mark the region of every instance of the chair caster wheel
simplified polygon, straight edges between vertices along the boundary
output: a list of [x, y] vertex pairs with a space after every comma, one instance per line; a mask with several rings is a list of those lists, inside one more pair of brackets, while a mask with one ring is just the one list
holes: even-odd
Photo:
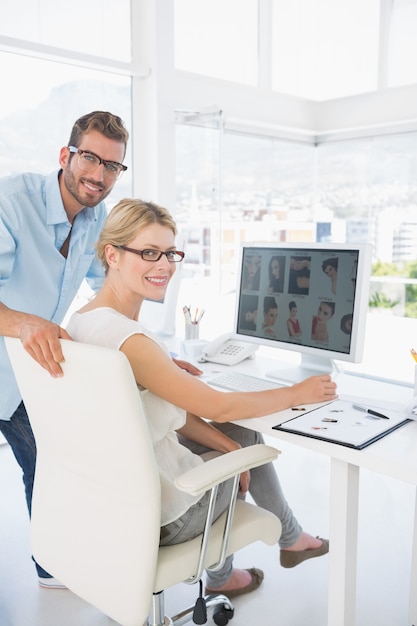
[[222, 604], [224, 605], [219, 605], [214, 609], [213, 614], [213, 620], [217, 626], [225, 626], [228, 624], [229, 620], [233, 618], [234, 614], [234, 610], [227, 606], [228, 605]]

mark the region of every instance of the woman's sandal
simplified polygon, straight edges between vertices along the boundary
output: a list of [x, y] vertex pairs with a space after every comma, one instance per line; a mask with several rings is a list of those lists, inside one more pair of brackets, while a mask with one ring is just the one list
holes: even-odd
[[280, 554], [280, 563], [282, 567], [287, 568], [291, 568], [296, 566], [302, 562], [308, 559], [318, 557], [328, 553], [329, 549], [329, 540], [318, 537], [316, 537], [322, 541], [322, 545], [315, 549], [308, 549], [300, 551], [294, 551], [283, 549], [281, 549]]
[[264, 578], [264, 574], [263, 571], [257, 568], [245, 569], [251, 574], [251, 582], [245, 586], [240, 588], [225, 590], [220, 590], [205, 588], [205, 594], [213, 594], [222, 593], [230, 599], [253, 591], [259, 588]]

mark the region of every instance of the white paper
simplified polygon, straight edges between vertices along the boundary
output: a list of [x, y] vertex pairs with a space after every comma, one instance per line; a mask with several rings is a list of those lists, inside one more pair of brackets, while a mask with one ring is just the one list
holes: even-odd
[[[298, 415], [275, 428], [304, 435], [358, 448], [362, 448], [390, 432], [406, 421], [409, 417], [402, 407], [392, 408], [375, 404], [363, 399], [357, 398], [353, 399], [340, 399], [315, 409], [302, 411]], [[355, 409], [354, 404], [367, 409], [375, 410], [387, 417], [389, 419], [378, 418], [366, 412]], [[415, 404], [416, 410], [415, 420], [417, 417], [417, 397]]]

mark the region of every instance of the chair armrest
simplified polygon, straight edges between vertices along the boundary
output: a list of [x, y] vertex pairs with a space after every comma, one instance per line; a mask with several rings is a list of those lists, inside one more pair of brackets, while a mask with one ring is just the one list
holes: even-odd
[[201, 495], [217, 484], [221, 483], [236, 475], [253, 468], [275, 460], [280, 452], [276, 448], [263, 444], [256, 444], [218, 456], [184, 473], [175, 480], [175, 484], [177, 488], [192, 495]]

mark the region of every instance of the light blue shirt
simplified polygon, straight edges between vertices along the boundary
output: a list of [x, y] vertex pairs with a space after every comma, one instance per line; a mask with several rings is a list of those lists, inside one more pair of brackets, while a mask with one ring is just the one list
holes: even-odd
[[[101, 203], [93, 208], [84, 208], [76, 217], [73, 224], [67, 259], [61, 255], [60, 250], [71, 229], [63, 204], [58, 183], [58, 170], [47, 176], [28, 173], [0, 179], [0, 302], [12, 309], [37, 315], [57, 323], [61, 323], [84, 278], [95, 291], [100, 287], [104, 280], [104, 270], [95, 253], [95, 245], [107, 214], [105, 204]], [[9, 420], [22, 400], [11, 368], [4, 343], [4, 339], [0, 336], [0, 419]]]

